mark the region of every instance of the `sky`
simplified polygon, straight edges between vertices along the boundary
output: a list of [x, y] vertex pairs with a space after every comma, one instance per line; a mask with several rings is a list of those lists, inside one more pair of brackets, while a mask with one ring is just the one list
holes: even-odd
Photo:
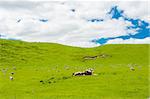
[[21, 40], [31, 42], [49, 42], [62, 44], [71, 46], [84, 47], [94, 47], [107, 44], [150, 44], [150, 10], [150, 6], [147, 6], [150, 2], [146, 1], [118, 1], [120, 0], [114, 1], [84, 1], [75, 0], [53, 1], [37, 1], [39, 2], [31, 1], [21, 1], [0, 1], [0, 38], [7, 39], [17, 40]]

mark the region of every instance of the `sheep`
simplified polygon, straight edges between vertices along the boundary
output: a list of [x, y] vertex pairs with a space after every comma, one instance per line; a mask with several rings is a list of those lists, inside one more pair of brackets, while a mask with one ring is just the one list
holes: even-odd
[[93, 75], [93, 69], [89, 68], [91, 69], [87, 69], [86, 71], [82, 72], [76, 72], [71, 75], [73, 76], [82, 76], [89, 75]]
[[14, 75], [14, 72], [11, 72], [11, 75]]
[[93, 75], [93, 69], [89, 69], [84, 72], [86, 76], [87, 75]]
[[14, 79], [11, 75], [10, 78], [11, 81]]
[[135, 68], [134, 67], [130, 67], [131, 72], [132, 71], [135, 71]]
[[83, 72], [76, 72], [71, 75], [73, 76], [82, 76], [86, 74]]
[[137, 65], [135, 64], [128, 64], [129, 67], [131, 71], [135, 71], [134, 65], [135, 66]]

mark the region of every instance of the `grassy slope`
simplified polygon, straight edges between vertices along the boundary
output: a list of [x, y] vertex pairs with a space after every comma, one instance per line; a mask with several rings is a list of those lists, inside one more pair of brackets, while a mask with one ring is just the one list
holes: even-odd
[[[19, 41], [4, 40], [0, 40], [0, 95], [1, 99], [63, 99], [101, 99], [99, 98], [108, 99], [120, 99], [125, 98], [130, 99], [144, 99], [148, 97], [148, 72], [149, 66], [148, 59], [149, 45], [107, 45], [99, 47], [93, 48], [81, 48], [65, 46], [57, 44], [41, 43], [30, 43]], [[97, 75], [93, 76], [73, 77], [72, 78], [71, 74], [76, 71], [82, 71], [90, 67], [94, 68]], [[100, 55], [101, 54], [107, 54], [113, 57], [102, 58], [98, 58], [94, 60], [89, 60], [83, 61], [83, 57], [86, 56]], [[10, 72], [15, 72], [14, 77], [14, 81], [9, 81]], [[129, 64], [133, 64], [136, 71], [131, 71], [129, 68]], [[2, 69], [8, 69], [5, 74]], [[41, 84], [40, 80], [45, 81]], [[12, 69], [16, 66], [16, 70]]]

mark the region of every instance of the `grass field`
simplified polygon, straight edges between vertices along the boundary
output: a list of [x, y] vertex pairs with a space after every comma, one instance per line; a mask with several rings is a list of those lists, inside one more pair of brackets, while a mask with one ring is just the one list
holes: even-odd
[[[26, 42], [9, 40], [5, 40], [1, 39], [0, 42], [0, 99], [148, 99], [149, 95], [149, 61], [149, 44], [122, 44], [106, 45], [98, 47], [92, 48], [81, 48], [61, 45], [57, 44], [49, 43], [30, 43]], [[83, 71], [89, 68], [93, 68], [96, 75], [88, 76], [72, 77], [72, 73], [78, 71]], [[84, 58], [89, 56], [100, 56], [94, 59], [86, 59]], [[11, 72], [15, 72], [13, 76], [14, 80], [12, 81], [8, 78], [11, 76]], [[130, 66], [135, 69], [134, 71], [130, 70]], [[106, 57], [101, 57], [103, 55]]]

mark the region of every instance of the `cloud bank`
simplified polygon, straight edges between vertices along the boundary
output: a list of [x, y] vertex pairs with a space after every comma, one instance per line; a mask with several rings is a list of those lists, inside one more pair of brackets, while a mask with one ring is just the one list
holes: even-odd
[[[98, 46], [102, 44], [121, 43], [149, 43], [150, 39], [149, 32], [150, 26], [150, 15], [149, 17], [150, 9], [148, 5], [148, 1], [121, 1], [123, 2], [117, 1], [118, 2], [112, 1], [44, 1], [37, 2], [29, 1], [0, 1], [0, 32], [1, 38], [10, 39], [17, 39], [32, 42], [51, 42], [63, 44], [72, 46], [87, 47], [93, 47]], [[142, 38], [141, 37], [146, 34], [148, 34]], [[141, 33], [138, 37], [135, 35], [139, 35]]]

